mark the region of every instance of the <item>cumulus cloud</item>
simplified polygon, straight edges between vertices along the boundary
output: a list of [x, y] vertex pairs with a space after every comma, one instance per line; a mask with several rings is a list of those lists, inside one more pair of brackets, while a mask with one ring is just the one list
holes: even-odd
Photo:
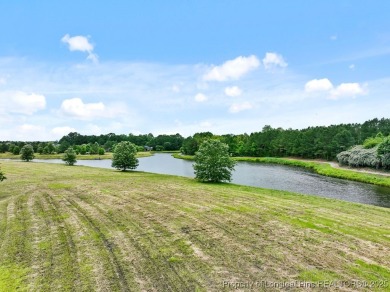
[[240, 88], [236, 86], [231, 86], [233, 87], [226, 87], [224, 91], [227, 96], [233, 97], [240, 96], [242, 92]]
[[272, 52], [267, 52], [265, 56], [262, 61], [265, 68], [267, 70], [273, 69], [278, 67], [283, 68], [288, 66], [288, 65], [285, 61], [282, 55]]
[[229, 111], [229, 112], [233, 113], [237, 113], [241, 111], [248, 110], [253, 108], [252, 104], [251, 104], [248, 102], [244, 102], [242, 103], [235, 103], [230, 106]]
[[207, 100], [208, 99], [207, 96], [203, 95], [205, 94], [199, 93], [197, 94], [196, 94], [194, 98], [195, 100], [195, 101], [199, 102], [203, 102]]
[[0, 93], [0, 102], [1, 108], [7, 112], [20, 114], [31, 115], [37, 111], [42, 110], [46, 108], [46, 99], [44, 95], [33, 93], [29, 94], [21, 91], [9, 91]]
[[97, 55], [93, 53], [94, 47], [89, 41], [87, 37], [83, 36], [76, 36], [72, 37], [68, 34], [67, 34], [62, 37], [61, 41], [64, 43], [68, 44], [69, 50], [72, 51], [79, 51], [88, 53], [87, 59], [88, 59], [96, 63], [98, 61], [98, 57]]
[[332, 99], [336, 100], [343, 97], [350, 97], [354, 98], [358, 95], [362, 95], [366, 93], [366, 89], [362, 87], [359, 83], [342, 83], [335, 88], [332, 83], [326, 78], [321, 79], [315, 79], [308, 81], [305, 85], [305, 91], [309, 93], [316, 92], [326, 92], [328, 95], [328, 99]]
[[97, 117], [101, 117], [105, 115], [105, 111], [106, 109], [105, 105], [101, 102], [97, 103], [85, 103], [79, 98], [73, 98], [71, 99], [67, 99], [62, 102], [61, 107], [61, 112], [66, 115], [81, 119], [91, 119]]
[[338, 99], [342, 97], [355, 97], [358, 95], [362, 95], [366, 93], [365, 89], [358, 83], [342, 83], [333, 90], [331, 91], [331, 95], [328, 97], [331, 99]]
[[305, 85], [305, 91], [308, 92], [309, 92], [328, 91], [334, 88], [331, 82], [326, 78], [322, 78], [324, 79], [315, 79], [308, 81]]
[[203, 76], [203, 79], [207, 81], [217, 81], [236, 80], [240, 78], [247, 73], [259, 67], [260, 63], [259, 59], [254, 55], [250, 55], [252, 56], [246, 57], [240, 56], [232, 60], [229, 60], [219, 66], [214, 66], [208, 73]]

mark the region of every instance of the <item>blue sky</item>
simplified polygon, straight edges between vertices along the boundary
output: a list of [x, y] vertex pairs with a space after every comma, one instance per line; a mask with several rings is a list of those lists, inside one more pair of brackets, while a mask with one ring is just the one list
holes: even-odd
[[377, 117], [390, 118], [390, 17], [390, 1], [335, 0], [319, 1], [263, 1], [259, 0], [223, 1], [111, 1], [10, 1], [0, 0], [0, 140], [56, 140], [74, 130], [82, 134], [130, 133], [179, 134], [186, 136], [205, 130], [218, 134], [259, 132], [264, 125], [287, 128], [303, 128], [311, 126], [361, 122]]

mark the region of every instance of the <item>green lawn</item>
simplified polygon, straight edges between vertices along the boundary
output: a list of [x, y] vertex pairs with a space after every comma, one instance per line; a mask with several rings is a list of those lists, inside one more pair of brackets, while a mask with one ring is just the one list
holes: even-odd
[[203, 184], [187, 178], [138, 172], [127, 172], [78, 166], [10, 161], [2, 161], [0, 167], [8, 179], [0, 183], [0, 291], [236, 291], [233, 287], [252, 287], [254, 291], [284, 290], [268, 287], [278, 285], [329, 285], [326, 290], [351, 291], [389, 291], [390, 269], [390, 209], [285, 192], [227, 184]]

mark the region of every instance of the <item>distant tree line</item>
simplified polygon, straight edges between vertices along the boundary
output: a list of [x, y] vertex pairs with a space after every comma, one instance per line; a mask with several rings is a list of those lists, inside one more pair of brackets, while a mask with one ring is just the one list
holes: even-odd
[[229, 150], [232, 156], [273, 157], [280, 157], [289, 156], [305, 158], [319, 158], [329, 160], [335, 160], [337, 154], [348, 149], [352, 146], [363, 143], [367, 138], [374, 137], [380, 132], [385, 136], [390, 135], [390, 119], [373, 119], [360, 124], [341, 124], [337, 125], [312, 127], [298, 130], [291, 129], [273, 128], [270, 126], [263, 127], [262, 131], [249, 134], [232, 135], [232, 134], [217, 136], [209, 132], [198, 133], [185, 139], [181, 150], [183, 154], [194, 155], [202, 141], [212, 138], [218, 139], [229, 146]]
[[[138, 151], [145, 149], [152, 149], [158, 151], [164, 150], [168, 151], [181, 150], [182, 154], [194, 155], [203, 141], [210, 139], [216, 139], [228, 145], [230, 156], [241, 156], [264, 157], [269, 156], [280, 157], [289, 156], [305, 158], [319, 158], [329, 160], [335, 160], [338, 153], [345, 151], [356, 145], [361, 145], [368, 139], [375, 139], [376, 135], [381, 132], [384, 137], [390, 136], [390, 119], [383, 118], [370, 120], [363, 123], [345, 124], [326, 126], [311, 127], [303, 129], [291, 129], [273, 128], [267, 125], [263, 127], [261, 131], [248, 134], [235, 134], [215, 135], [210, 132], [203, 132], [184, 138], [180, 134], [166, 135], [140, 134], [142, 135], [126, 134], [117, 135], [113, 133], [98, 136], [92, 135], [82, 135], [76, 132], [72, 132], [55, 142], [27, 142], [34, 147], [34, 152], [46, 154], [55, 153], [64, 153], [70, 146], [79, 154], [98, 154], [104, 151], [112, 151], [119, 142], [127, 141], [136, 145]], [[20, 142], [5, 141], [0, 143], [0, 152], [11, 152], [19, 154], [21, 148], [28, 143]]]
[[137, 135], [131, 134], [127, 135], [123, 134], [119, 135], [112, 133], [97, 136], [95, 135], [82, 135], [76, 132], [72, 132], [63, 137], [58, 141], [45, 142], [37, 141], [33, 142], [9, 141], [4, 141], [0, 142], [0, 153], [9, 152], [19, 156], [21, 148], [27, 144], [31, 144], [35, 153], [44, 154], [63, 153], [71, 147], [74, 149], [77, 154], [98, 154], [102, 155], [107, 151], [112, 152], [115, 147], [118, 143], [126, 141], [137, 145], [137, 150], [142, 151], [145, 149], [150, 150], [163, 151], [178, 151], [182, 147], [182, 143], [184, 139], [180, 134], [170, 135], [159, 135], [155, 137], [151, 134]]

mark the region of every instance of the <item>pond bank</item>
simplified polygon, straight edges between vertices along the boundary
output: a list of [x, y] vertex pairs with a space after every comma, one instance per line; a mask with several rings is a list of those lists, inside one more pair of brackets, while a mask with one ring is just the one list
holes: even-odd
[[[338, 167], [328, 162], [308, 160], [292, 158], [259, 157], [233, 157], [233, 159], [237, 161], [241, 161], [257, 163], [267, 163], [303, 167], [312, 170], [317, 173], [325, 176], [355, 181], [377, 185], [383, 186], [390, 187], [390, 174], [386, 173], [377, 172], [371, 171], [369, 172], [365, 170], [363, 171], [356, 169], [350, 169]], [[193, 156], [177, 154], [174, 154], [173, 157], [180, 159], [193, 160]]]

